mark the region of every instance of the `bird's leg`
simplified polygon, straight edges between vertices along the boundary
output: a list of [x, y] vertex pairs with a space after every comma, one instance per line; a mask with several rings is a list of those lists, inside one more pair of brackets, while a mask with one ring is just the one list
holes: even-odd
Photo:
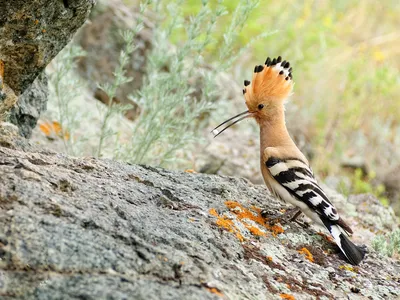
[[300, 208], [296, 207], [288, 209], [288, 210], [284, 213], [278, 216], [271, 216], [272, 212], [268, 210], [265, 209], [261, 211], [261, 216], [267, 219], [270, 224], [275, 224], [279, 222], [287, 223], [289, 222], [296, 221], [296, 219], [300, 216], [302, 212], [301, 212]]
[[301, 212], [300, 208], [296, 207], [292, 210], [296, 212], [294, 214], [290, 219], [291, 222], [296, 221], [299, 216], [301, 215], [302, 211]]

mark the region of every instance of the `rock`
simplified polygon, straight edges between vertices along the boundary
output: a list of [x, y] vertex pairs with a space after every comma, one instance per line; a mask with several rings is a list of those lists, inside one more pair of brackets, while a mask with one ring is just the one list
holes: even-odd
[[[131, 165], [109, 160], [99, 160], [92, 158], [75, 158], [25, 147], [26, 152], [0, 146], [0, 295], [5, 299], [255, 299], [278, 299], [284, 294], [293, 296], [297, 299], [347, 299], [351, 294], [356, 299], [396, 299], [400, 297], [399, 282], [400, 266], [398, 262], [382, 256], [370, 249], [363, 263], [357, 267], [349, 266], [342, 258], [337, 248], [318, 235], [313, 227], [305, 229], [295, 222], [282, 226], [268, 226], [260, 216], [260, 209], [267, 207], [275, 214], [286, 207], [268, 193], [264, 186], [251, 184], [247, 179], [166, 170], [147, 166]], [[374, 217], [375, 210], [359, 209], [363, 201], [371, 201], [376, 209], [381, 204], [369, 196], [350, 203], [355, 212], [352, 223], [358, 231], [361, 220]], [[346, 199], [328, 191], [333, 201], [339, 203]], [[378, 218], [390, 220], [381, 207]], [[344, 219], [349, 218], [344, 210]]]
[[4, 122], [0, 122], [0, 145], [4, 147], [9, 147], [7, 148], [15, 149], [14, 145], [18, 135], [18, 128], [14, 125], [10, 123]]
[[18, 126], [20, 135], [24, 137], [28, 138], [32, 135], [32, 130], [36, 125], [42, 111], [46, 109], [47, 98], [48, 96], [48, 91], [47, 78], [45, 73], [40, 73], [31, 86], [20, 96], [16, 105], [12, 108], [10, 118], [10, 122]]
[[231, 128], [226, 131], [214, 139], [209, 131], [205, 131], [204, 136], [208, 137], [209, 144], [203, 150], [196, 154], [196, 169], [201, 173], [212, 174], [216, 174], [228, 176], [243, 177], [249, 180], [253, 183], [262, 184], [263, 181], [260, 170], [259, 155], [259, 146], [258, 135], [255, 133], [249, 133], [245, 130], [248, 124], [243, 123], [241, 126], [242, 131]]
[[18, 97], [16, 96], [14, 92], [8, 85], [4, 83], [1, 90], [0, 91], [0, 122], [6, 121], [9, 117], [10, 115], [10, 111], [18, 101]]
[[11, 123], [5, 122], [0, 122], [0, 146], [6, 147], [12, 149], [24, 151], [24, 150], [37, 151], [39, 150], [39, 148], [20, 136], [19, 135], [19, 130], [17, 126]]
[[400, 215], [400, 165], [398, 165], [390, 170], [384, 175], [383, 182], [387, 196], [387, 197], [390, 201], [391, 205], [399, 217]]
[[365, 157], [359, 156], [354, 156], [352, 157], [346, 157], [342, 158], [341, 165], [344, 168], [351, 169], [349, 170], [361, 169], [363, 175], [368, 175], [369, 173], [369, 168], [366, 160]]
[[47, 96], [47, 81], [45, 75], [39, 76], [47, 65], [70, 40], [79, 27], [84, 23], [96, 0], [74, 0], [54, 1], [48, 0], [28, 1], [20, 0], [8, 1], [0, 0], [0, 89], [4, 88], [0, 93], [0, 121], [5, 121], [10, 117], [11, 122], [19, 126], [21, 136], [30, 137], [31, 131], [35, 126], [40, 113], [46, 108]]
[[85, 21], [96, 0], [70, 0], [60, 1], [46, 0], [30, 1], [20, 0], [8, 1], [0, 0], [0, 59], [5, 63], [5, 81], [13, 90], [18, 95], [22, 94], [42, 71], [46, 66], [71, 39], [73, 35], [77, 30]]

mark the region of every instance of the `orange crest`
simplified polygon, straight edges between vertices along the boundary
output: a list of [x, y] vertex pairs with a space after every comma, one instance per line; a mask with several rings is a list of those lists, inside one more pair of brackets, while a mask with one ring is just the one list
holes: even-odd
[[244, 83], [245, 87], [243, 91], [246, 100], [246, 104], [251, 112], [257, 111], [259, 105], [268, 106], [275, 103], [279, 104], [291, 94], [293, 88], [292, 69], [289, 62], [283, 61], [280, 56], [271, 60], [268, 56], [264, 66], [260, 65], [255, 67], [252, 82], [245, 80]]

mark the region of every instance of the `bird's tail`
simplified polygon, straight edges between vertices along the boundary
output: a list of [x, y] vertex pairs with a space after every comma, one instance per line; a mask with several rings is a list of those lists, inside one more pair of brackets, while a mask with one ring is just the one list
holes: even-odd
[[365, 255], [365, 250], [351, 242], [347, 235], [342, 228], [338, 225], [334, 225], [327, 221], [323, 221], [324, 224], [329, 231], [331, 235], [340, 249], [347, 259], [352, 265], [358, 265], [363, 259]]

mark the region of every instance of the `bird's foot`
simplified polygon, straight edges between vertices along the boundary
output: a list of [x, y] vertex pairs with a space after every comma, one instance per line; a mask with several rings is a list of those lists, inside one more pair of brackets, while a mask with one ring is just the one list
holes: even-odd
[[[268, 224], [273, 225], [279, 222], [279, 223], [284, 224], [295, 221], [300, 214], [302, 213], [300, 209], [298, 207], [294, 207], [287, 210], [282, 214], [278, 216], [272, 216], [276, 213], [275, 212], [265, 209], [261, 211], [261, 216], [265, 218], [270, 223]], [[310, 224], [306, 224], [308, 225], [307, 228]]]
[[330, 235], [328, 235], [325, 233], [321, 231], [318, 231], [317, 234], [322, 237], [328, 242], [332, 244], [333, 244], [337, 245], [336, 244], [334, 240]]

